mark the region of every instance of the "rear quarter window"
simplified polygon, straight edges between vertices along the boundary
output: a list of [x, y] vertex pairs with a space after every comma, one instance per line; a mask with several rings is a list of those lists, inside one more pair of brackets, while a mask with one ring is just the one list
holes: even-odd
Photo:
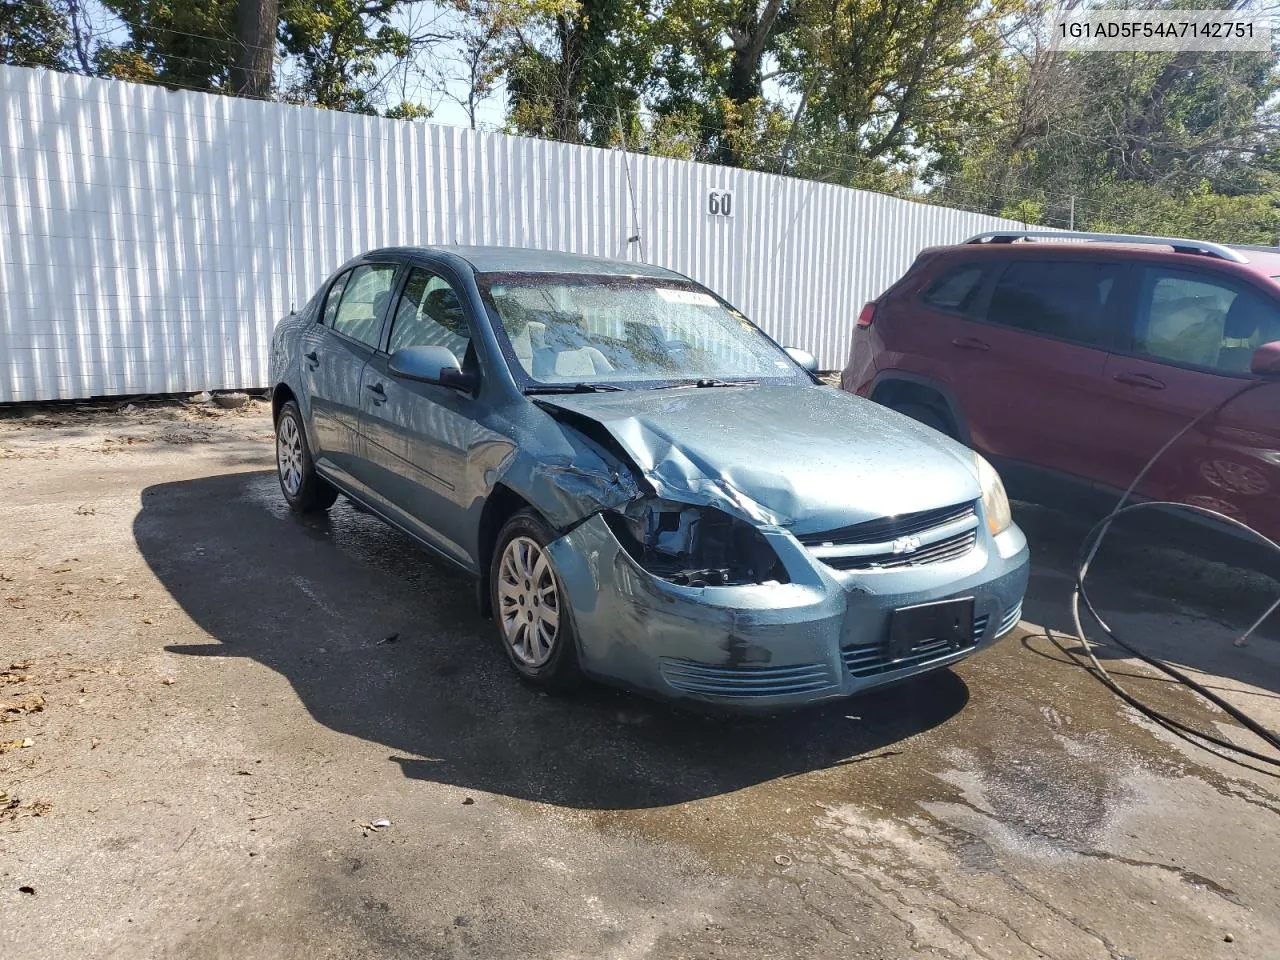
[[949, 311], [964, 312], [971, 306], [984, 277], [984, 268], [978, 265], [963, 265], [951, 268], [928, 284], [921, 295], [922, 302], [936, 308]]

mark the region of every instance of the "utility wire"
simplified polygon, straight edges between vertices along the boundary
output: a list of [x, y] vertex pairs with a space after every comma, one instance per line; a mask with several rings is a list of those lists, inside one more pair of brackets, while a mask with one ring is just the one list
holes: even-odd
[[[1088, 571], [1115, 519], [1145, 509], [1181, 509], [1222, 521], [1250, 535], [1280, 555], [1280, 545], [1240, 521], [1214, 510], [1196, 505], [1166, 501], [1146, 501], [1129, 505], [1130, 497], [1157, 462], [1179, 440], [1202, 422], [1218, 413], [1235, 400], [1265, 385], [1279, 385], [1275, 380], [1254, 380], [1204, 411], [1179, 430], [1150, 458], [1130, 484], [1110, 514], [1093, 527], [1083, 541], [1076, 579], [1071, 596], [1071, 614], [1076, 633], [1092, 665], [1095, 676], [1126, 702], [1151, 719], [1180, 735], [1199, 739], [1228, 751], [1280, 768], [1280, 756], [1263, 754], [1188, 725], [1145, 704], [1123, 687], [1103, 666], [1083, 628], [1080, 607], [1082, 600], [1093, 618], [1112, 641], [1139, 659], [1188, 687], [1217, 706], [1280, 753], [1280, 736], [1174, 666], [1143, 652], [1118, 636], [1097, 611], [1085, 588]], [[1240, 647], [1280, 605], [1278, 598], [1234, 643]]]

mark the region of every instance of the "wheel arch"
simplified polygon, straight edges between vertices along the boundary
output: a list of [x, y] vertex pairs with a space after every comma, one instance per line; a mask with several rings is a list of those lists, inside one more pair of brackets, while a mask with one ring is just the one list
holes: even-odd
[[296, 404], [297, 398], [291, 387], [286, 383], [281, 383], [273, 388], [271, 395], [271, 403], [272, 421], [274, 425], [278, 422], [280, 411], [286, 402], [293, 400]]
[[879, 374], [873, 381], [868, 396], [872, 401], [890, 407], [896, 402], [911, 402], [920, 403], [933, 407], [948, 417], [955, 428], [957, 439], [967, 446], [973, 447], [972, 436], [967, 419], [953, 391], [945, 384], [924, 376], [897, 372]]
[[556, 528], [531, 501], [511, 486], [499, 481], [491, 490], [483, 505], [477, 531], [476, 567], [478, 571], [477, 588], [477, 600], [482, 617], [490, 618], [492, 614], [490, 592], [490, 576], [493, 556], [499, 534], [509, 519], [517, 513], [526, 510], [533, 512], [551, 528]]

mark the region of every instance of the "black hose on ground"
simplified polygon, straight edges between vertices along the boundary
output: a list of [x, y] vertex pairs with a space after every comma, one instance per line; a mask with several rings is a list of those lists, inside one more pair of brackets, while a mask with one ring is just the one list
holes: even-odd
[[[1146, 509], [1178, 509], [1206, 516], [1242, 530], [1280, 554], [1280, 545], [1240, 521], [1205, 507], [1166, 501], [1146, 501], [1134, 504], [1127, 503], [1134, 491], [1156, 463], [1174, 444], [1199, 424], [1245, 394], [1268, 383], [1265, 379], [1251, 382], [1196, 417], [1170, 438], [1147, 462], [1128, 487], [1110, 514], [1093, 527], [1084, 540], [1071, 599], [1071, 612], [1076, 634], [1091, 662], [1095, 676], [1124, 701], [1152, 720], [1205, 749], [1206, 744], [1280, 768], [1280, 756], [1266, 755], [1188, 725], [1168, 716], [1141, 702], [1117, 682], [1100, 662], [1083, 628], [1080, 607], [1080, 600], [1111, 641], [1134, 656], [1209, 700], [1280, 753], [1280, 734], [1270, 730], [1177, 668], [1144, 653], [1119, 637], [1103, 619], [1088, 596], [1085, 581], [1091, 564], [1116, 517]], [[1280, 605], [1280, 597], [1234, 642], [1241, 647], [1250, 636]]]

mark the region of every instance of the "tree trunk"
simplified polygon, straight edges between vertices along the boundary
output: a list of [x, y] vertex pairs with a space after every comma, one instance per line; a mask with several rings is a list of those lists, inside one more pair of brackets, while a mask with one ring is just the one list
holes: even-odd
[[236, 95], [264, 99], [271, 96], [275, 46], [278, 27], [278, 0], [238, 0], [235, 14], [238, 44], [231, 72], [231, 88]]

